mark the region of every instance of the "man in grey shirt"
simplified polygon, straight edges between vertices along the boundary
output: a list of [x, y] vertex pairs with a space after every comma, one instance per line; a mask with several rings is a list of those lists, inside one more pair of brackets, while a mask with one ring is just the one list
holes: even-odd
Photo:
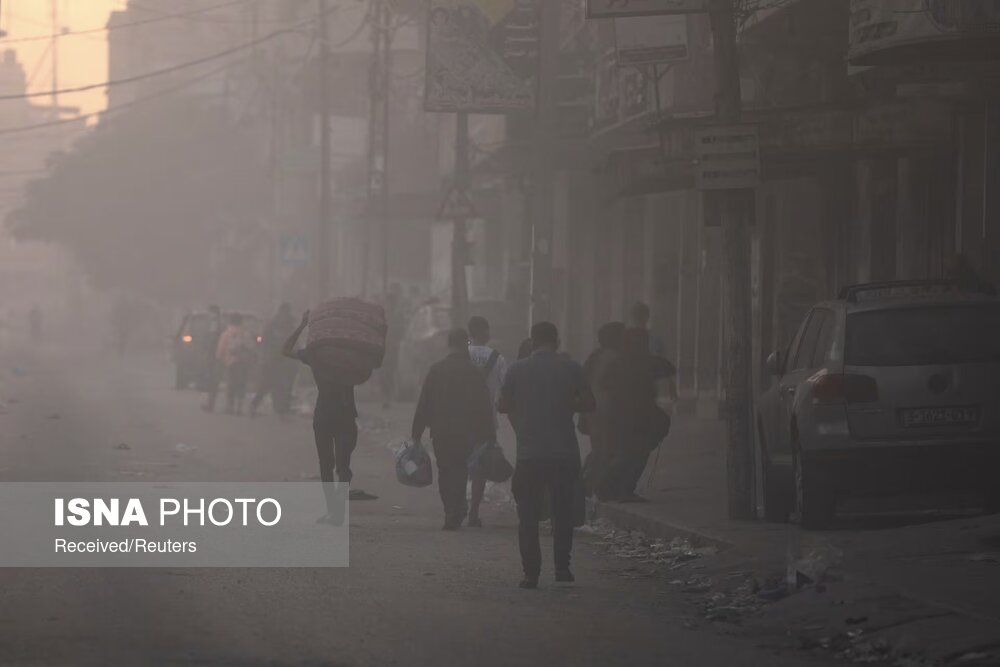
[[500, 412], [509, 416], [517, 438], [517, 459], [512, 486], [519, 517], [519, 543], [524, 574], [521, 588], [536, 588], [541, 568], [541, 556], [538, 525], [546, 488], [551, 498], [556, 582], [571, 582], [575, 580], [569, 566], [573, 539], [573, 499], [580, 468], [580, 456], [573, 416], [580, 412], [592, 412], [596, 407], [596, 401], [579, 364], [557, 354], [559, 343], [558, 329], [551, 322], [539, 322], [531, 330], [533, 350], [532, 356], [514, 363], [508, 370], [501, 390], [498, 406]]

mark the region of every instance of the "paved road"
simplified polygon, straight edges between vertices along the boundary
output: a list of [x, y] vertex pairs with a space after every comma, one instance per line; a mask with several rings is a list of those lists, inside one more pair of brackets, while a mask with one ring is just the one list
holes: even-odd
[[[352, 504], [351, 568], [323, 570], [296, 569], [0, 570], [0, 665], [482, 665], [545, 665], [770, 666], [818, 664], [802, 653], [775, 653], [750, 638], [727, 637], [712, 629], [684, 627], [690, 611], [665, 582], [627, 579], [624, 562], [608, 554], [602, 545], [583, 536], [576, 550], [577, 585], [557, 586], [544, 578], [539, 591], [519, 591], [514, 518], [508, 505], [494, 503], [486, 513], [487, 529], [444, 534], [435, 491], [406, 489], [394, 482], [387, 445], [391, 432], [363, 433], [354, 484], [380, 495], [380, 501]], [[307, 419], [284, 424], [270, 417], [253, 420], [201, 414], [196, 394], [173, 392], [165, 364], [107, 362], [86, 354], [7, 352], [0, 357], [0, 481], [300, 480], [314, 475], [314, 455]]]

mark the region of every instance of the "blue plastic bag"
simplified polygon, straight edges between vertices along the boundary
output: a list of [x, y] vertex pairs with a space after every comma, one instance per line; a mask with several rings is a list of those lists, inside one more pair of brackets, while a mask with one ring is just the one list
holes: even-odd
[[404, 485], [419, 488], [430, 486], [433, 482], [433, 467], [431, 458], [419, 441], [415, 442], [411, 440], [406, 440], [396, 453], [395, 462], [396, 475], [399, 482]]

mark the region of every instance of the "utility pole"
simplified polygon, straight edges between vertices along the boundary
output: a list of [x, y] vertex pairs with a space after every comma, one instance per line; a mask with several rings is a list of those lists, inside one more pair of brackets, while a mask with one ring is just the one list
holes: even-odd
[[59, 104], [59, 67], [60, 63], [59, 56], [59, 33], [60, 35], [58, 4], [59, 0], [50, 0], [51, 39], [50, 44], [51, 72], [51, 112], [54, 118], [58, 119], [61, 116]]
[[317, 15], [319, 47], [319, 58], [317, 70], [317, 88], [319, 96], [320, 168], [320, 196], [318, 225], [316, 237], [317, 291], [317, 301], [327, 298], [330, 285], [330, 231], [332, 207], [331, 176], [331, 134], [330, 119], [331, 103], [329, 74], [330, 68], [330, 49], [327, 18], [328, 10], [328, 0], [317, 0]]
[[552, 254], [554, 223], [554, 177], [557, 123], [556, 106], [556, 87], [559, 70], [560, 36], [559, 24], [562, 3], [551, 0], [541, 0], [541, 26], [539, 64], [538, 107], [533, 139], [534, 150], [528, 209], [532, 235], [530, 302], [530, 323], [552, 319], [553, 314], [552, 305]]
[[392, 69], [392, 40], [391, 9], [387, 0], [380, 0], [381, 11], [381, 42], [382, 50], [381, 65], [382, 73], [381, 80], [382, 126], [381, 130], [382, 142], [382, 175], [380, 197], [380, 210], [382, 218], [382, 275], [381, 286], [383, 295], [388, 295], [389, 268], [390, 218], [389, 182], [390, 124], [390, 112]]
[[371, 0], [370, 9], [372, 56], [369, 74], [368, 163], [366, 218], [362, 264], [362, 294], [368, 294], [371, 267], [371, 240], [376, 221], [380, 218], [381, 246], [381, 286], [383, 293], [387, 292], [388, 275], [389, 219], [388, 167], [391, 60], [391, 41], [390, 12], [386, 0]]
[[[724, 299], [727, 306], [726, 327], [728, 338], [726, 385], [728, 512], [732, 519], [755, 519], [753, 433], [751, 373], [752, 339], [749, 217], [754, 201], [752, 189], [710, 191], [705, 194], [712, 199], [721, 217], [724, 267]], [[711, 18], [715, 49], [715, 64], [718, 89], [716, 115], [721, 123], [734, 124], [740, 122], [742, 111], [735, 0], [713, 0]]]
[[[452, 258], [451, 269], [453, 322], [463, 325], [468, 314], [468, 295], [466, 275], [467, 257], [467, 220], [463, 217], [456, 217], [453, 222]], [[456, 115], [456, 143], [454, 184], [457, 200], [464, 202], [469, 201], [470, 179], [469, 130], [468, 113], [459, 111]]]

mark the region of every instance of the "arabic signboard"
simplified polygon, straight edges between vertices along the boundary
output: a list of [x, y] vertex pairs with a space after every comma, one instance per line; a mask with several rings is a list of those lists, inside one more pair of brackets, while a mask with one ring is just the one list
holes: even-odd
[[540, 0], [431, 0], [429, 4], [427, 61], [425, 87], [425, 110], [435, 112], [465, 112], [502, 114], [535, 110], [537, 98], [540, 28]]
[[913, 60], [913, 49], [948, 45], [967, 39], [1000, 34], [1000, 3], [995, 0], [882, 0], [851, 0], [850, 61], [857, 64], [876, 64], [893, 61], [892, 52], [897, 52], [909, 62]]
[[689, 54], [688, 47], [687, 16], [666, 15], [666, 16], [615, 19], [616, 47], [619, 67], [640, 67], [674, 62], [687, 59]]
[[761, 168], [759, 131], [757, 126], [752, 124], [738, 124], [740, 125], [715, 126], [698, 131], [696, 135], [696, 154], [697, 158], [696, 177], [698, 190], [717, 190], [755, 188], [760, 184]]
[[597, 19], [676, 14], [705, 13], [709, 11], [710, 0], [587, 0], [587, 17], [593, 19]]

